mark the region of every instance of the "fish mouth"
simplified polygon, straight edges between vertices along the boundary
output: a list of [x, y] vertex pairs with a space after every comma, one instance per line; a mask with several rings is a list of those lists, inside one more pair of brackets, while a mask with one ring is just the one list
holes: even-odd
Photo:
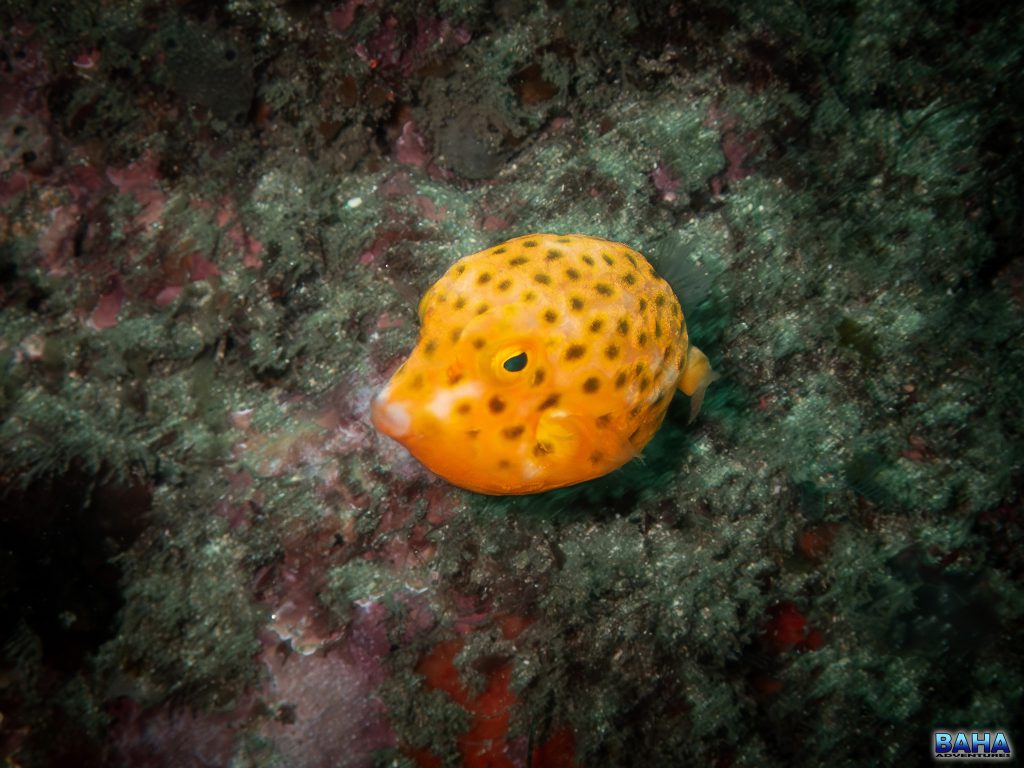
[[375, 428], [380, 432], [396, 440], [400, 440], [408, 436], [411, 430], [412, 420], [410, 412], [406, 405], [392, 401], [382, 394], [375, 397], [371, 405], [371, 420]]

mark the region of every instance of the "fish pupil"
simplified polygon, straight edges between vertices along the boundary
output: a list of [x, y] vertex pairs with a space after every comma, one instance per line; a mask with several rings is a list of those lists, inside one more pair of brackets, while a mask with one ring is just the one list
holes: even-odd
[[513, 372], [520, 372], [527, 366], [527, 355], [524, 351], [504, 361], [503, 366], [506, 371]]

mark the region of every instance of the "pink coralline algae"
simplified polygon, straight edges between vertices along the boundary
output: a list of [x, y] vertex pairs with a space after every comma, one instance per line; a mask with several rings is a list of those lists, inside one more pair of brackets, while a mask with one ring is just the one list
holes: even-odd
[[421, 168], [426, 166], [430, 158], [423, 138], [416, 129], [414, 124], [411, 120], [405, 122], [402, 127], [402, 132], [395, 142], [395, 150], [394, 154], [395, 160], [399, 163]]
[[90, 326], [96, 330], [104, 330], [116, 326], [118, 317], [124, 300], [124, 290], [120, 279], [116, 275], [111, 281], [111, 288], [101, 296], [89, 319]]
[[327, 12], [326, 16], [328, 23], [333, 30], [338, 33], [343, 33], [355, 22], [356, 13], [360, 7], [371, 4], [366, 0], [348, 0], [346, 2], [331, 11]]
[[389, 615], [382, 605], [376, 604], [360, 610], [348, 628], [345, 640], [316, 655], [305, 656], [279, 652], [277, 644], [271, 640], [266, 643], [261, 658], [271, 677], [263, 693], [264, 702], [281, 716], [263, 723], [260, 734], [272, 740], [287, 765], [361, 766], [370, 764], [375, 751], [394, 746], [395, 740], [383, 702], [377, 697], [377, 690], [385, 677], [384, 662], [390, 648], [386, 624]]
[[660, 196], [662, 201], [672, 203], [678, 198], [678, 190], [681, 184], [680, 180], [672, 174], [668, 167], [662, 164], [657, 164], [651, 174], [652, 181]]
[[142, 210], [134, 218], [134, 224], [143, 232], [159, 222], [167, 198], [160, 185], [159, 158], [152, 150], [146, 150], [139, 159], [120, 168], [112, 167], [107, 169], [106, 176], [119, 192], [133, 197]]
[[108, 711], [113, 720], [113, 739], [121, 764], [181, 768], [230, 764], [239, 753], [251, 749], [254, 738], [262, 742], [272, 757], [292, 766], [338, 766], [342, 768], [373, 765], [374, 754], [397, 743], [384, 705], [376, 693], [385, 676], [384, 662], [390, 648], [386, 629], [387, 611], [375, 605], [355, 616], [344, 639], [317, 655], [301, 656], [284, 649], [274, 636], [265, 634], [259, 659], [269, 674], [264, 684], [245, 693], [230, 711], [204, 712], [166, 705], [146, 709], [130, 698], [119, 699]]
[[76, 55], [72, 61], [73, 65], [83, 76], [88, 77], [90, 73], [98, 68], [102, 56], [100, 51], [95, 48], [83, 50]]
[[52, 151], [51, 119], [46, 96], [51, 77], [44, 55], [43, 48], [30, 25], [14, 24], [6, 30], [5, 36], [0, 39], [0, 54], [7, 65], [0, 72], [0, 134], [3, 138], [0, 147], [0, 174], [19, 172], [22, 168], [31, 173], [45, 173], [49, 171]]
[[234, 204], [229, 200], [224, 200], [218, 210], [216, 218], [217, 226], [225, 230], [228, 239], [235, 249], [241, 255], [243, 266], [250, 269], [258, 269], [262, 267], [262, 261], [261, 256], [264, 249], [263, 243], [251, 235], [249, 231], [243, 224], [236, 211]]
[[726, 160], [726, 169], [713, 177], [709, 182], [711, 194], [719, 196], [731, 182], [735, 182], [752, 175], [754, 171], [748, 167], [749, 160], [756, 153], [758, 141], [754, 133], [740, 130], [738, 117], [721, 113], [717, 107], [711, 107], [705, 125], [717, 127], [721, 133], [720, 148]]
[[372, 70], [408, 78], [428, 61], [432, 54], [454, 50], [468, 43], [471, 37], [467, 29], [452, 26], [448, 20], [437, 16], [420, 15], [415, 18], [415, 29], [406, 29], [395, 14], [387, 12], [387, 5], [373, 0], [348, 0], [324, 15], [330, 29], [341, 37], [347, 36], [361, 14], [366, 14], [376, 22], [373, 32], [364, 39], [354, 42], [353, 51]]
[[187, 768], [216, 765], [228, 765], [237, 748], [238, 731], [252, 715], [254, 700], [253, 696], [247, 696], [235, 709], [224, 713], [203, 712], [167, 705], [151, 708], [144, 707], [133, 699], [125, 697], [115, 700], [108, 708], [107, 713], [113, 721], [111, 740], [121, 765], [155, 768]]

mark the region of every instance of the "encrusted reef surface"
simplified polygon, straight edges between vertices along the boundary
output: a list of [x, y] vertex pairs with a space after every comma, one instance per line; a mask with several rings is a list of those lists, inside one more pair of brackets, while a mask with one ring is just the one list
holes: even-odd
[[[431, 2], [228, 0], [221, 2], [10, 0], [0, 12], [0, 751], [5, 766], [782, 766], [923, 764], [934, 728], [1004, 729], [1024, 749], [1024, 566], [1021, 464], [1024, 273], [1022, 212], [1024, 27], [1015, 3], [878, 0], [651, 2]], [[523, 498], [475, 496], [434, 477], [368, 424], [369, 401], [417, 339], [416, 300], [458, 256], [531, 231], [586, 233], [625, 242], [648, 255], [680, 288], [691, 335], [721, 373], [692, 426], [682, 395], [641, 460], [582, 486]]]

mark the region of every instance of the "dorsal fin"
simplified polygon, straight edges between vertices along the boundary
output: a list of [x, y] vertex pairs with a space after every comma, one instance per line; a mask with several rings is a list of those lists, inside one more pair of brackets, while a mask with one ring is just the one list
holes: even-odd
[[685, 317], [689, 317], [697, 306], [707, 299], [711, 292], [712, 279], [706, 268], [695, 261], [692, 255], [693, 248], [684, 241], [679, 233], [673, 232], [666, 235], [654, 243], [647, 258], [658, 273], [672, 288], [680, 303]]

